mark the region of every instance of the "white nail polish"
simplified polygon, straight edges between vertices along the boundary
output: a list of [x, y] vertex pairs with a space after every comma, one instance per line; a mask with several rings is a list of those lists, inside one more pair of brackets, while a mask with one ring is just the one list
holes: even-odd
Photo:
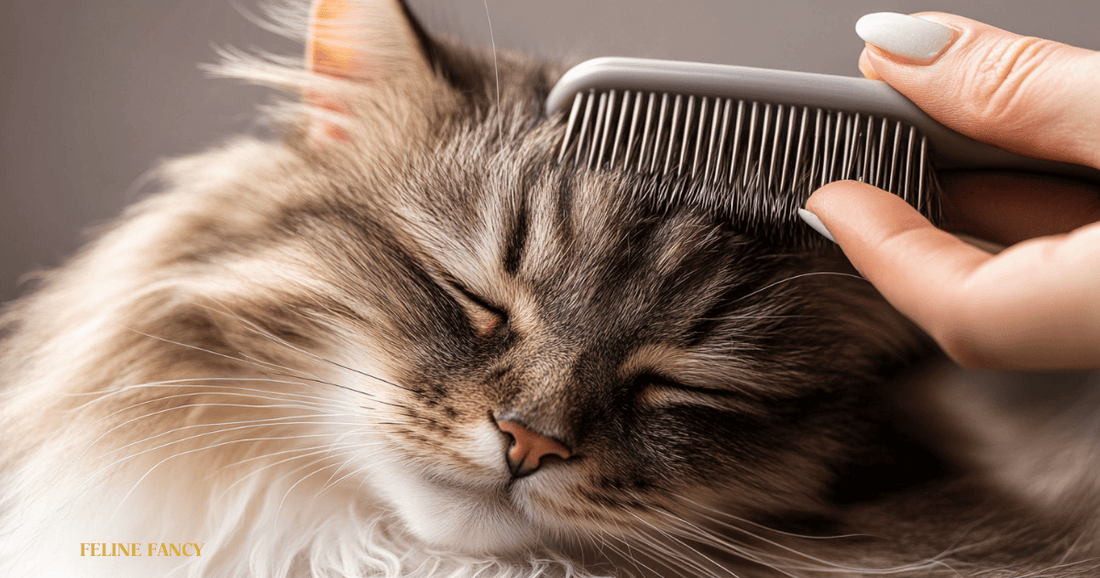
[[800, 207], [798, 210], [798, 214], [802, 219], [805, 222], [816, 231], [831, 241], [836, 243], [835, 239], [817, 216], [813, 213]]
[[882, 12], [865, 15], [856, 22], [856, 32], [865, 41], [893, 55], [926, 64], [934, 61], [955, 38], [954, 30], [941, 24], [927, 20], [902, 14]]

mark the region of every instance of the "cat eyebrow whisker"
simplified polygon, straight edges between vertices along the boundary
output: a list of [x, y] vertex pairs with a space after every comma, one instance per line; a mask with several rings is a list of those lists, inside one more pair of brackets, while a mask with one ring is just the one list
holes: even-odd
[[752, 292], [733, 300], [734, 303], [751, 297], [778, 285], [784, 283], [806, 277], [822, 275], [833, 275], [837, 276], [848, 277], [869, 283], [866, 279], [860, 276], [842, 272], [830, 271], [817, 271], [813, 272], [808, 272], [795, 275], [773, 282]]

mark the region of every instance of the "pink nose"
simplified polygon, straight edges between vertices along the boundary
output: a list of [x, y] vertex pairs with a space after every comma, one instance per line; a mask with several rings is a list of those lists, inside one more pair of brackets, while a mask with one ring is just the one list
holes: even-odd
[[572, 455], [571, 451], [562, 444], [545, 436], [541, 435], [514, 421], [502, 420], [497, 422], [498, 428], [512, 438], [512, 442], [506, 453], [506, 459], [512, 475], [517, 478], [527, 476], [539, 468], [544, 457], [550, 455], [554, 455], [566, 460]]

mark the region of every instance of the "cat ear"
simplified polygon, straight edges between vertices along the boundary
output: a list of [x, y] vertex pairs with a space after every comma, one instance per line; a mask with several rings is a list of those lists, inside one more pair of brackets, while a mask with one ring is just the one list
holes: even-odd
[[[426, 38], [402, 0], [314, 0], [311, 10], [306, 50], [306, 63], [310, 72], [321, 76], [389, 89], [401, 85], [412, 87], [432, 82], [433, 74], [427, 55]], [[330, 89], [310, 89], [305, 96], [311, 105], [340, 114], [348, 114], [349, 108], [346, 98], [335, 85]], [[316, 118], [309, 129], [315, 143], [322, 144], [326, 139], [348, 140], [347, 134], [333, 122]]]

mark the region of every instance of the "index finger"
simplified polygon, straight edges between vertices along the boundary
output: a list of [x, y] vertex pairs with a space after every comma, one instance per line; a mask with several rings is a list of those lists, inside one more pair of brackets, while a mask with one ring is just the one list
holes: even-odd
[[997, 257], [967, 244], [933, 226], [900, 198], [863, 183], [843, 181], [820, 188], [807, 202], [807, 209], [817, 215], [837, 240], [855, 267], [900, 311], [926, 330], [948, 354], [964, 365], [994, 369], [1080, 368], [1100, 366], [1100, 269], [1100, 226], [1091, 226], [1065, 237], [1050, 237], [1013, 247]]

